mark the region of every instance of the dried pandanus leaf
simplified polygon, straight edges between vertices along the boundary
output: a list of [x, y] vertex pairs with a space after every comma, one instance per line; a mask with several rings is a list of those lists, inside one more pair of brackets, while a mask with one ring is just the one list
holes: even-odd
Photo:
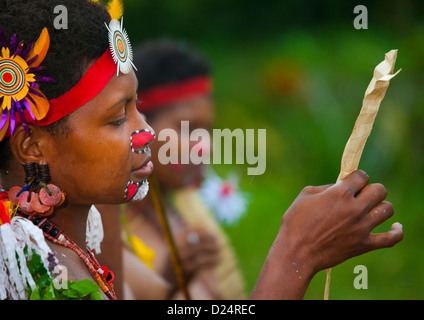
[[[398, 74], [401, 70], [393, 73], [397, 55], [397, 50], [392, 50], [385, 54], [385, 60], [378, 64], [374, 71], [373, 77], [365, 93], [361, 110], [359, 115], [356, 121], [351, 135], [346, 145], [342, 156], [341, 169], [337, 181], [342, 179], [358, 168], [359, 162], [368, 137], [370, 134], [381, 103], [385, 95], [391, 79]], [[327, 275], [324, 295], [324, 299], [328, 301], [329, 295], [329, 291], [331, 268], [327, 270]]]

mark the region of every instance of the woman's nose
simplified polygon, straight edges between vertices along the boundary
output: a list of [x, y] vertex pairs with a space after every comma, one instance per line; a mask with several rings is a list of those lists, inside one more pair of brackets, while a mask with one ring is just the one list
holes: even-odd
[[141, 129], [143, 130], [138, 130], [134, 132], [131, 136], [131, 150], [136, 153], [145, 153], [147, 150], [148, 145], [155, 139], [155, 133], [148, 129]]

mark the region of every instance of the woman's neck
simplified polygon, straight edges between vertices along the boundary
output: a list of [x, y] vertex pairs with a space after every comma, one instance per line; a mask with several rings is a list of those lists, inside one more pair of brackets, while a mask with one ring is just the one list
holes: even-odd
[[61, 207], [55, 208], [55, 211], [52, 216], [49, 217], [49, 220], [55, 224], [60, 229], [74, 242], [82, 249], [85, 250], [86, 246], [86, 223], [89, 210], [91, 206], [89, 205], [72, 205], [66, 204]]

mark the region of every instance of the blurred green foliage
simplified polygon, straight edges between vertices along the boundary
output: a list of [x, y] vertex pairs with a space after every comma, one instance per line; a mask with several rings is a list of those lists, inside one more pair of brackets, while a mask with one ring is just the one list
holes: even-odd
[[[392, 49], [399, 49], [396, 70], [402, 67], [402, 72], [392, 80], [359, 166], [371, 176], [371, 182], [382, 182], [388, 190], [388, 200], [394, 204], [395, 216], [374, 231], [379, 232], [388, 230], [393, 222], [400, 221], [403, 225], [405, 236], [401, 243], [392, 248], [372, 252], [350, 260], [333, 269], [330, 299], [424, 299], [424, 256], [422, 252], [424, 220], [422, 214], [424, 135], [422, 130], [424, 118], [423, 72], [424, 40], [423, 1], [370, 1], [360, 2], [368, 8], [368, 30], [357, 30], [353, 27], [354, 7], [359, 3], [351, 1], [287, 1], [195, 0], [174, 1], [125, 0], [126, 27], [134, 44], [153, 39], [166, 37], [183, 41], [199, 50], [212, 62], [214, 73], [217, 116], [216, 128], [267, 129], [267, 168], [263, 176], [246, 176], [247, 165], [215, 165], [215, 170], [224, 175], [230, 171], [237, 171], [241, 178], [241, 188], [253, 196], [249, 210], [236, 227], [225, 227], [237, 253], [246, 281], [248, 291], [251, 291], [280, 224], [282, 215], [303, 187], [335, 182], [340, 168], [340, 158], [362, 104], [362, 99], [376, 65], [384, 59], [384, 54]], [[355, 275], [352, 271], [356, 265], [365, 265], [368, 269], [368, 290], [357, 290], [352, 286]], [[325, 272], [321, 272], [314, 278], [305, 299], [323, 299]]]

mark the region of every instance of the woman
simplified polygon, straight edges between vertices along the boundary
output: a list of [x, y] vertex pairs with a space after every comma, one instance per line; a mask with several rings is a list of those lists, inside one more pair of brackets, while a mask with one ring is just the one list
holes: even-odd
[[[237, 265], [236, 257], [225, 234], [202, 201], [197, 191], [204, 177], [204, 164], [162, 164], [158, 158], [159, 150], [164, 147], [165, 141], [155, 141], [151, 146], [155, 174], [162, 192], [167, 215], [175, 240], [191, 299], [223, 299], [240, 300], [245, 298], [244, 282]], [[157, 134], [165, 129], [174, 129], [178, 136], [171, 148], [181, 154], [181, 121], [188, 121], [190, 125], [190, 133], [196, 129], [211, 129], [214, 121], [214, 109], [211, 84], [212, 80], [211, 69], [208, 62], [196, 52], [187, 46], [173, 41], [160, 40], [145, 43], [134, 51], [134, 64], [142, 73], [137, 74], [139, 82], [138, 95], [138, 107]], [[136, 253], [136, 244], [141, 240], [149, 247], [137, 255], [171, 283], [177, 285], [168, 247], [151, 197], [149, 195], [142, 201], [129, 203], [124, 209], [126, 237]], [[203, 147], [202, 153], [210, 151]], [[196, 142], [189, 142], [191, 148]], [[150, 254], [143, 253], [150, 249]]]
[[[85, 222], [92, 203], [117, 204], [143, 198], [146, 192], [145, 180], [152, 170], [148, 145], [151, 141], [137, 134], [151, 129], [138, 113], [136, 106], [137, 80], [128, 60], [115, 61], [110, 57], [108, 38], [109, 30], [117, 27], [110, 23], [111, 17], [102, 5], [86, 0], [61, 0], [59, 4], [53, 0], [36, 1], [8, 0], [0, 13], [0, 26], [5, 35], [0, 43], [16, 50], [16, 40], [6, 44], [6, 39], [17, 39], [28, 45], [36, 40], [45, 27], [50, 35], [50, 47], [42, 64], [47, 70], [30, 70], [55, 79], [55, 84], [41, 82], [44, 78], [38, 78], [36, 87], [49, 99], [48, 112], [40, 121], [27, 114], [22, 120], [19, 110], [13, 109], [16, 125], [10, 137], [3, 137], [1, 145], [1, 185], [9, 191], [15, 186], [29, 185], [23, 181], [30, 175], [21, 168], [33, 164], [45, 172], [47, 166], [50, 172], [51, 182], [66, 193], [66, 201], [48, 217], [80, 250], [77, 255], [71, 248], [61, 245], [46, 229], [45, 236], [60, 263], [67, 267], [70, 279], [97, 279], [102, 271], [110, 276], [106, 270], [87, 270], [87, 260], [80, 257], [85, 244]], [[402, 239], [402, 227], [395, 223], [389, 232], [375, 235], [370, 233], [372, 229], [393, 215], [393, 206], [385, 201], [386, 191], [381, 184], [368, 185], [369, 177], [361, 171], [357, 171], [335, 185], [305, 188], [284, 215], [276, 240], [271, 248], [251, 298], [262, 299], [302, 298], [312, 277], [320, 270], [337, 265], [347, 259], [369, 251], [394, 245]], [[60, 4], [68, 8], [68, 30], [55, 30], [53, 24], [55, 6]], [[117, 54], [125, 49], [123, 37], [112, 39]], [[115, 298], [110, 285], [104, 291], [111, 299]], [[3, 78], [2, 89], [12, 80], [8, 76]], [[10, 109], [4, 108], [9, 122], [12, 117]], [[100, 279], [99, 285], [108, 286], [108, 279]], [[302, 278], [292, 279], [300, 273]]]
[[[61, 111], [65, 116], [44, 126], [44, 123], [28, 124], [28, 134], [22, 124], [16, 127], [11, 137], [2, 141], [2, 171], [1, 184], [8, 189], [23, 184], [25, 178], [22, 165], [32, 163], [48, 165], [52, 182], [67, 194], [66, 203], [56, 210], [50, 221], [58, 225], [79, 248], [85, 248], [85, 229], [87, 214], [92, 203], [119, 203], [131, 197], [144, 188], [142, 185], [152, 170], [150, 159], [150, 151], [139, 153], [129, 147], [134, 132], [141, 129], [150, 129], [135, 108], [137, 83], [134, 71], [127, 74], [116, 75], [117, 67], [110, 56], [108, 33], [105, 23], [109, 24], [111, 18], [103, 5], [81, 1], [61, 1], [69, 10], [69, 30], [54, 30], [53, 24], [55, 1], [33, 1], [29, 3], [22, 1], [9, 2], [2, 10], [1, 18], [3, 31], [9, 40], [15, 33], [26, 44], [34, 42], [43, 28], [47, 27], [51, 36], [50, 47], [43, 64], [46, 68], [49, 76], [54, 79], [55, 83], [40, 83], [40, 89], [50, 99], [51, 105], [55, 98], [57, 104], [51, 107], [45, 119], [57, 117], [55, 111]], [[61, 263], [67, 267], [69, 279], [91, 278], [90, 274], [78, 255], [59, 245], [51, 244], [53, 250]], [[85, 84], [82, 79], [90, 67], [100, 67], [100, 71], [91, 78], [99, 82], [96, 77], [108, 80], [103, 88], [94, 88]], [[76, 110], [70, 114], [67, 101], [71, 89], [77, 89], [84, 92], [75, 94], [79, 98], [86, 94], [83, 107], [75, 105]], [[142, 145], [135, 149], [144, 150], [147, 145]], [[132, 194], [129, 194], [129, 187], [133, 187]], [[22, 15], [26, 20], [17, 19]]]

